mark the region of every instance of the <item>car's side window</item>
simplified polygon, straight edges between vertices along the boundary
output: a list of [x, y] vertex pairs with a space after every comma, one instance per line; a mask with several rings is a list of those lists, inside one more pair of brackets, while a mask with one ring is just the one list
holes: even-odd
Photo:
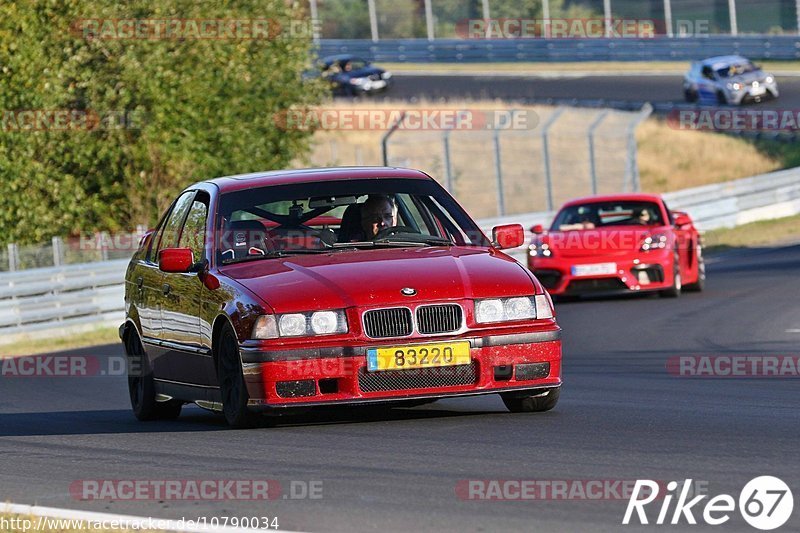
[[195, 196], [195, 191], [188, 191], [180, 196], [174, 205], [170, 214], [160, 231], [155, 246], [151, 255], [151, 260], [157, 261], [158, 257], [158, 252], [162, 249], [167, 248], [176, 247], [178, 243], [179, 233], [181, 226], [191, 205], [193, 197]]
[[192, 204], [187, 216], [186, 221], [181, 232], [179, 243], [179, 247], [192, 249], [194, 259], [197, 263], [205, 258], [204, 245], [208, 208], [208, 198], [202, 193], [198, 193]]

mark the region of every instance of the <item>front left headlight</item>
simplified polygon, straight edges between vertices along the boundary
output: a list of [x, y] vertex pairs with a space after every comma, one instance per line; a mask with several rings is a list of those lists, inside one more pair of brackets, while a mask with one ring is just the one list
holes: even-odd
[[477, 300], [475, 304], [475, 319], [477, 323], [507, 322], [512, 321], [553, 318], [552, 310], [546, 296], [545, 294], [529, 297], [514, 297], [510, 298]]
[[254, 327], [252, 335], [252, 339], [268, 339], [280, 337], [317, 336], [345, 333], [349, 330], [344, 310], [327, 310], [302, 313], [291, 313], [279, 315], [264, 315], [258, 318]]
[[767, 75], [765, 79], [765, 82], [769, 84], [773, 83], [775, 81], [773, 76], [769, 75]]

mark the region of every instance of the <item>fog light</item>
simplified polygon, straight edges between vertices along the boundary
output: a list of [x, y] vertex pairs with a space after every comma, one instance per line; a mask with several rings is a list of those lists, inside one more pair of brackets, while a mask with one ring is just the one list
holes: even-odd
[[647, 272], [645, 271], [638, 271], [637, 276], [639, 284], [644, 285], [649, 285], [650, 283], [650, 279]]

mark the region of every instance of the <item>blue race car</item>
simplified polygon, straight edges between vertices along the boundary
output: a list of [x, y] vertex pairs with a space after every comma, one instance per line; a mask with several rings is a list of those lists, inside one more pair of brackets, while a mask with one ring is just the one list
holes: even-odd
[[739, 105], [779, 97], [779, 92], [775, 78], [747, 59], [740, 56], [732, 55], [712, 57], [704, 60], [693, 62], [689, 71], [684, 77], [683, 88], [686, 101], [692, 103], [696, 102]]

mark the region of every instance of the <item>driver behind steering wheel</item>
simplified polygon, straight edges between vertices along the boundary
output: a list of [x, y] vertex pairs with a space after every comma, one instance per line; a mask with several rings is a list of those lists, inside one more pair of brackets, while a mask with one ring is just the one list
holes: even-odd
[[397, 219], [398, 209], [394, 198], [386, 195], [370, 195], [361, 207], [361, 227], [364, 233], [365, 240], [374, 239], [381, 230], [397, 226]]

